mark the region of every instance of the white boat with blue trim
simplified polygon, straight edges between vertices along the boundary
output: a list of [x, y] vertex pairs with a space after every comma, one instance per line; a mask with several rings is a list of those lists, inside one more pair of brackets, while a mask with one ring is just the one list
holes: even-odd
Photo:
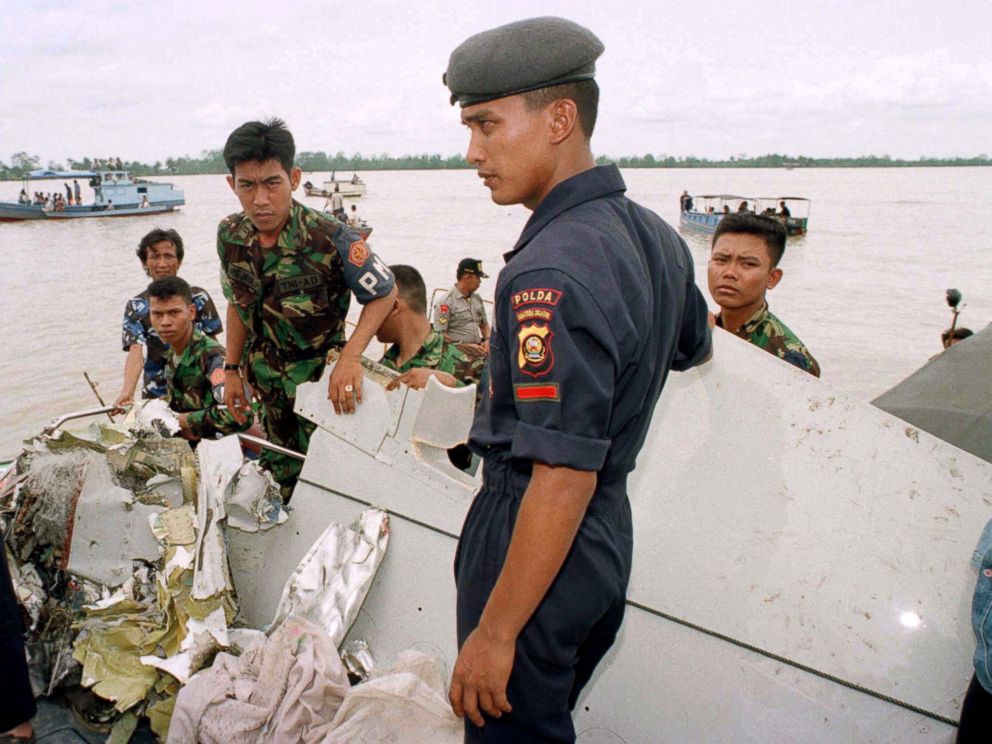
[[[185, 204], [184, 192], [169, 183], [156, 182], [135, 177], [126, 170], [104, 170], [58, 171], [44, 169], [32, 171], [25, 175], [21, 198], [18, 202], [0, 201], [0, 222], [32, 220], [58, 220], [88, 218], [139, 216], [172, 212]], [[93, 192], [93, 201], [89, 204], [69, 204], [33, 203], [28, 193], [28, 181], [51, 180], [88, 179], [88, 184]], [[60, 183], [59, 192], [65, 185]]]

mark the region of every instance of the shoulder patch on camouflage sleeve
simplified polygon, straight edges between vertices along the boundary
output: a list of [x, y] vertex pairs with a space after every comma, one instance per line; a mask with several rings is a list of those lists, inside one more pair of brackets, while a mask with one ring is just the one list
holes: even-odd
[[363, 240], [360, 239], [350, 244], [348, 258], [349, 262], [358, 267], [363, 267], [370, 255], [369, 251]]
[[217, 367], [211, 374], [209, 379], [212, 386], [216, 386], [224, 382], [224, 371], [222, 367]]

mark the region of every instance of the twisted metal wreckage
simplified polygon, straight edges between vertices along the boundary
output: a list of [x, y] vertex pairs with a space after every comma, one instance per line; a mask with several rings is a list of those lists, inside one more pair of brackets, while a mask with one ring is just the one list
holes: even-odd
[[388, 540], [388, 519], [384, 511], [370, 507], [351, 528], [331, 522], [286, 582], [273, 620], [263, 630], [244, 627], [227, 558], [228, 534], [265, 532], [288, 520], [279, 490], [270, 475], [243, 457], [237, 437], [201, 442], [194, 453], [186, 440], [173, 437], [179, 426], [163, 402], [137, 407], [125, 424], [94, 423], [84, 432], [70, 433], [54, 425], [31, 442], [0, 480], [0, 519], [16, 592], [25, 612], [32, 686], [38, 695], [65, 697], [88, 725], [110, 730], [115, 741], [126, 741], [144, 716], [157, 737], [170, 742], [347, 741], [411, 720], [403, 702], [415, 699], [424, 735], [438, 741], [461, 730], [444, 701], [444, 674], [435, 661], [414, 651], [400, 655], [394, 669], [373, 672], [370, 652], [361, 641], [351, 641], [338, 652], [384, 555]]

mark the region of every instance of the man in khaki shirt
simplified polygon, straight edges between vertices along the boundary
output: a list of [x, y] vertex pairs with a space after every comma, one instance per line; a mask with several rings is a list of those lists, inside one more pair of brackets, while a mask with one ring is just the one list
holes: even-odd
[[488, 323], [482, 299], [477, 292], [481, 284], [481, 279], [489, 277], [483, 272], [481, 259], [465, 258], [458, 265], [455, 286], [435, 305], [433, 328], [444, 335], [445, 340], [456, 345], [459, 350], [471, 356], [482, 356], [488, 354], [488, 347], [491, 330]]

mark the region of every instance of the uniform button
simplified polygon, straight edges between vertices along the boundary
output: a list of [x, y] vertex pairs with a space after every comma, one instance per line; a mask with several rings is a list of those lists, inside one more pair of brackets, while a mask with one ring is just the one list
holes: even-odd
[[992, 568], [985, 568], [983, 572], [984, 575], [989, 578], [992, 578]]

